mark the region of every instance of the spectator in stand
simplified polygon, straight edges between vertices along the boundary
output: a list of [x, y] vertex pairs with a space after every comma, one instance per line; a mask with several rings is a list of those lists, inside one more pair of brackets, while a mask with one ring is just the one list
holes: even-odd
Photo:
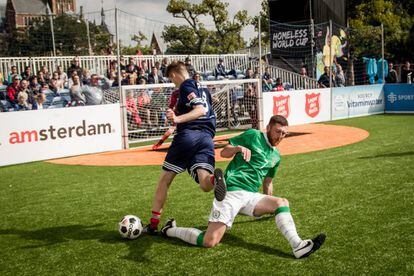
[[108, 80], [109, 79], [115, 79], [115, 78], [117, 74], [117, 62], [118, 61], [114, 60], [110, 62], [109, 67], [107, 73]]
[[27, 98], [26, 94], [22, 93], [20, 94], [19, 94], [17, 98], [17, 102], [14, 106], [15, 111], [21, 111], [30, 110], [30, 108], [27, 102]]
[[4, 85], [4, 80], [5, 82], [4, 78], [3, 74], [4, 73], [0, 72], [0, 85]]
[[279, 76], [277, 79], [276, 77], [276, 82], [274, 87], [273, 90], [274, 91], [284, 91], [285, 89], [283, 85], [282, 79]]
[[45, 79], [44, 74], [42, 71], [39, 71], [37, 75], [38, 82], [40, 85], [47, 84], [48, 84], [48, 81]]
[[51, 78], [51, 76], [48, 70], [47, 66], [43, 65], [41, 68], [41, 70], [40, 70], [43, 74], [44, 78], [47, 83], [49, 83], [49, 82]]
[[304, 67], [301, 67], [299, 74], [302, 76], [307, 77], [308, 77], [306, 67], [302, 66]]
[[81, 85], [79, 76], [76, 74], [74, 74], [72, 78], [73, 83], [70, 88], [70, 93], [71, 101], [70, 106], [84, 106], [85, 104], [85, 98], [81, 91], [82, 87]]
[[49, 83], [49, 90], [53, 92], [54, 96], [58, 96], [61, 94], [59, 93], [61, 89], [59, 89], [58, 84], [58, 83], [57, 79], [52, 78]]
[[264, 75], [263, 73], [262, 79], [267, 81], [268, 80], [272, 80], [273, 83], [273, 80], [270, 73], [270, 69], [271, 68], [267, 67], [265, 69]]
[[17, 67], [15, 66], [11, 66], [11, 71], [8, 75], [8, 76], [7, 80], [9, 85], [13, 83], [13, 77], [14, 75], [18, 75], [19, 79], [20, 81], [20, 76], [19, 76], [17, 71]]
[[386, 83], [397, 83], [398, 81], [398, 76], [396, 70], [395, 70], [392, 62], [391, 61], [388, 65], [388, 74], [385, 79]]
[[138, 73], [138, 69], [139, 69], [137, 65], [136, 64], [135, 58], [133, 57], [129, 57], [129, 62], [126, 67], [126, 70], [128, 74], [137, 73]]
[[[96, 105], [103, 104], [105, 103], [103, 90], [109, 89], [111, 87], [111, 83], [109, 79], [108, 79], [103, 76], [99, 76], [96, 74], [92, 74], [91, 77], [91, 81], [90, 85], [84, 85], [81, 90], [81, 93], [84, 95], [85, 99], [85, 105]], [[104, 80], [104, 84], [100, 84], [100, 80]]]
[[78, 75], [77, 72], [78, 71], [73, 71], [71, 76], [70, 77], [68, 81], [68, 87], [70, 88], [73, 84], [73, 79], [76, 75], [77, 76], [79, 77], [79, 80], [80, 78], [80, 76], [78, 76]]
[[68, 83], [68, 76], [63, 70], [62, 66], [60, 65], [57, 66], [58, 79], [62, 82], [65, 87], [67, 87]]
[[345, 78], [343, 70], [341, 65], [340, 64], [336, 64], [335, 84], [336, 87], [344, 87], [345, 85]]
[[30, 78], [30, 82], [29, 89], [30, 89], [32, 94], [35, 95], [37, 95], [41, 90], [41, 86], [38, 82], [37, 76], [33, 76]]
[[[145, 122], [148, 127], [151, 127], [152, 124], [151, 119], [151, 110], [150, 112], [151, 104], [151, 98], [148, 92], [144, 89], [142, 89], [139, 93], [137, 99], [139, 115]], [[144, 82], [146, 81], [142, 80], [140, 81]], [[142, 84], [146, 84], [144, 83], [139, 83]]]
[[164, 83], [162, 76], [160, 76], [156, 67], [154, 65], [151, 69], [151, 72], [148, 76], [148, 84], [153, 84]]
[[26, 80], [24, 79], [20, 81], [19, 88], [18, 97], [20, 94], [24, 94], [27, 102], [31, 105], [33, 104], [34, 100], [34, 96], [30, 90], [29, 87], [29, 82]]
[[26, 65], [25, 70], [21, 75], [21, 79], [27, 80], [29, 81], [32, 76], [31, 69], [31, 67], [30, 66], [27, 66]]
[[330, 86], [329, 68], [330, 67], [326, 66], [324, 68], [324, 74], [321, 75], [318, 81], [319, 87], [322, 88], [329, 88]]
[[32, 110], [37, 110], [44, 109], [43, 104], [46, 100], [46, 96], [45, 93], [39, 93], [35, 96], [35, 100], [32, 106]]
[[13, 107], [16, 103], [17, 105], [17, 96], [19, 91], [19, 87], [20, 81], [19, 77], [16, 73], [16, 75], [13, 75], [11, 79], [12, 80], [11, 84], [7, 87], [7, 99], [12, 105]]
[[200, 82], [202, 80], [201, 77], [200, 73], [198, 72], [197, 72], [193, 75], [193, 79], [198, 82]]
[[162, 72], [163, 77], [168, 77], [165, 74], [166, 69], [169, 64], [168, 58], [166, 57], [165, 56], [162, 60], [162, 62], [160, 68], [161, 74]]
[[67, 76], [72, 76], [72, 72], [75, 71], [76, 71], [77, 75], [81, 78], [83, 71], [82, 67], [80, 65], [80, 61], [79, 57], [75, 57], [72, 61], [72, 63], [70, 67], [69, 67], [67, 72]]
[[245, 79], [250, 79], [254, 78], [253, 71], [251, 68], [247, 68], [249, 69], [246, 69]]
[[[414, 82], [412, 81], [414, 77], [413, 74], [413, 70], [411, 70], [411, 66], [409, 61], [406, 61], [404, 66], [403, 67], [401, 71], [401, 83], [410, 83]], [[410, 74], [411, 72], [411, 79], [409, 79], [408, 75]]]
[[82, 83], [84, 84], [88, 84], [90, 83], [91, 75], [90, 70], [88, 68], [84, 68], [82, 71], [82, 77], [81, 75]]
[[143, 69], [146, 75], [147, 74], [148, 76], [149, 72], [150, 74], [148, 66], [147, 61], [143, 60], [141, 63], [141, 69]]
[[218, 79], [228, 78], [227, 77], [227, 72], [226, 72], [224, 64], [223, 65], [224, 60], [221, 58], [219, 58], [219, 61], [214, 71], [214, 76]]
[[266, 79], [268, 80], [263, 80], [263, 91], [265, 92], [273, 90], [274, 86], [274, 84], [273, 79]]
[[190, 57], [186, 57], [185, 61], [185, 65], [190, 77], [190, 78], [194, 75], [195, 71], [195, 69], [193, 65], [192, 66]]
[[138, 127], [140, 126], [142, 121], [140, 117], [139, 118], [138, 110], [135, 98], [134, 97], [134, 93], [133, 91], [129, 91], [127, 94], [126, 100], [127, 120], [129, 122], [136, 123], [134, 124]]
[[[129, 85], [129, 77], [126, 71], [127, 70], [121, 70], [121, 86], [124, 85]], [[119, 86], [119, 82], [118, 77], [117, 75], [115, 79], [112, 83], [112, 87], [117, 87]]]
[[128, 85], [136, 85], [137, 83], [137, 74], [135, 73], [131, 74], [128, 76]]
[[53, 79], [57, 80], [56, 81], [56, 85], [59, 91], [61, 91], [64, 87], [64, 85], [63, 80], [62, 82], [59, 78], [59, 74], [56, 70], [54, 73], [53, 71], [52, 78]]
[[138, 75], [138, 80], [137, 78], [138, 84], [142, 78], [145, 82], [146, 84], [148, 81], [148, 76], [143, 68], [141, 68]]

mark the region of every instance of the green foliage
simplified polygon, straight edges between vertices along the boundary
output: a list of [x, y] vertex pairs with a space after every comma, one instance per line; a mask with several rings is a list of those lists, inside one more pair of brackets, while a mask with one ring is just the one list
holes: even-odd
[[[166, 53], [175, 53], [186, 54], [195, 53], [199, 54], [228, 53], [245, 47], [245, 42], [241, 36], [242, 29], [249, 24], [250, 20], [245, 10], [237, 12], [231, 21], [227, 12], [228, 3], [224, 3], [218, 0], [204, 0], [199, 4], [192, 4], [185, 0], [170, 0], [166, 10], [175, 17], [184, 19], [188, 25], [183, 25], [179, 26], [175, 25], [165, 26], [162, 38], [170, 45]], [[207, 17], [211, 17], [214, 23], [214, 30], [209, 30], [201, 21], [202, 16]]]
[[380, 28], [381, 22], [384, 26], [385, 59], [401, 60], [405, 58], [412, 57], [412, 48], [409, 47], [410, 39], [410, 30], [414, 23], [414, 15], [409, 13], [413, 6], [412, 2], [406, 1], [376, 0], [370, 0], [366, 1], [358, 1], [362, 2], [349, 12], [354, 16], [350, 20], [351, 34], [352, 43], [354, 47], [356, 56], [370, 55], [377, 56], [381, 53], [381, 32]]
[[121, 48], [121, 54], [124, 55], [136, 55], [138, 51], [141, 51], [142, 54], [152, 54], [151, 51], [151, 47], [149, 46], [144, 46], [143, 47], [142, 42], [148, 39], [147, 38], [140, 30], [138, 33], [131, 36], [131, 40], [137, 43], [136, 44], [135, 46], [126, 46]]
[[[149, 220], [153, 195], [161, 166], [125, 167], [65, 166], [39, 162], [0, 168], [0, 239], [1, 275], [197, 275], [410, 275], [414, 274], [413, 258], [414, 252], [411, 242], [414, 238], [413, 202], [414, 192], [413, 186], [414, 172], [412, 168], [414, 148], [412, 128], [414, 116], [404, 115], [380, 115], [332, 122], [328, 124], [352, 126], [366, 129], [370, 134], [367, 139], [359, 143], [317, 152], [284, 156], [274, 183], [274, 194], [288, 198], [298, 231], [305, 239], [323, 231], [327, 234], [327, 241], [319, 251], [307, 259], [293, 260], [290, 247], [276, 227], [273, 216], [257, 219], [239, 216], [218, 247], [208, 249], [188, 245], [176, 239], [166, 239], [160, 236], [143, 236], [133, 241], [122, 240], [117, 231], [117, 222], [126, 214], [137, 214], [145, 223]], [[213, 198], [212, 193], [203, 193], [187, 173], [178, 175], [171, 186], [162, 217], [162, 224], [170, 217], [175, 217], [179, 226], [205, 229]], [[216, 166], [224, 168], [228, 162], [219, 162]]]

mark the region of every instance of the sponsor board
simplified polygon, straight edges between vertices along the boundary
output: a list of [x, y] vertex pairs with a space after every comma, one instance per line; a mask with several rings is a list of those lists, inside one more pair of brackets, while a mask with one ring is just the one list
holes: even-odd
[[384, 103], [384, 98], [383, 85], [368, 85], [364, 86], [360, 86], [344, 87], [332, 88], [332, 120], [369, 115], [374, 114], [384, 113], [385, 104]]
[[287, 118], [289, 122], [289, 125], [295, 125], [315, 122], [330, 121], [330, 104], [331, 100], [330, 95], [330, 89], [314, 89], [312, 90], [297, 90], [291, 91], [269, 92], [263, 93], [263, 112], [264, 124], [266, 126], [271, 116], [276, 115], [281, 115]]
[[0, 166], [29, 162], [76, 155], [114, 150], [118, 150], [122, 148], [122, 140], [120, 112], [119, 104], [67, 108], [42, 110], [0, 113]]
[[385, 101], [385, 105], [386, 113], [414, 113], [414, 84], [384, 84]]

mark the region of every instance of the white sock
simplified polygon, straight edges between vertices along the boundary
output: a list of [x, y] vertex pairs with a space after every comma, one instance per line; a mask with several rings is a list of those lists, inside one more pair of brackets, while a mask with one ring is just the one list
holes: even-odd
[[275, 221], [277, 226], [280, 231], [288, 241], [290, 244], [292, 248], [296, 248], [301, 244], [302, 240], [299, 236], [296, 229], [295, 224], [292, 217], [290, 212], [289, 207], [281, 207], [276, 210], [276, 212]]
[[197, 240], [202, 232], [201, 230], [194, 228], [174, 227], [167, 229], [166, 233], [168, 237], [173, 237], [178, 238], [184, 241], [193, 245], [197, 245]]

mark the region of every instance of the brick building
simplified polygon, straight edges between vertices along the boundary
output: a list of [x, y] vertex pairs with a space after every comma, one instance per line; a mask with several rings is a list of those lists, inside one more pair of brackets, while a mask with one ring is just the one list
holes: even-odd
[[43, 18], [47, 15], [46, 11], [47, 9], [47, 5], [49, 5], [52, 14], [59, 14], [71, 12], [74, 13], [76, 12], [76, 0], [29, 0], [31, 1], [23, 0], [8, 0], [6, 7], [5, 28], [6, 32], [10, 33], [14, 30], [23, 30], [27, 27], [31, 25], [35, 19]]

